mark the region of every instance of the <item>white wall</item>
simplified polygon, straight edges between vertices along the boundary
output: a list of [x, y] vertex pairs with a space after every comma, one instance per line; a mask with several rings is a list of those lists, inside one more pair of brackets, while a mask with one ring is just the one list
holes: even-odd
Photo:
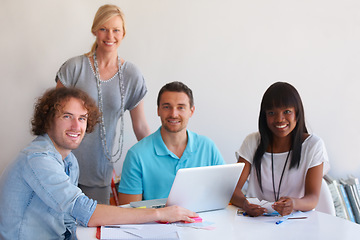
[[[45, 89], [55, 86], [54, 77], [61, 64], [68, 58], [88, 52], [94, 39], [90, 32], [93, 17], [98, 7], [106, 3], [115, 3], [124, 9], [126, 16], [128, 33], [119, 51], [122, 57], [135, 63], [142, 71], [146, 79], [149, 92], [145, 100], [146, 116], [153, 132], [161, 124], [156, 114], [156, 96], [161, 86], [168, 82], [176, 80], [183, 81], [194, 90], [196, 111], [190, 122], [189, 129], [208, 136], [215, 141], [227, 162], [235, 162], [234, 152], [247, 134], [257, 130], [257, 118], [262, 95], [268, 86], [275, 81], [288, 81], [297, 88], [303, 100], [309, 129], [324, 139], [329, 153], [332, 167], [331, 174], [335, 177], [346, 177], [349, 172], [360, 177], [360, 161], [358, 157], [360, 146], [359, 104], [360, 98], [358, 90], [360, 55], [360, 2], [356, 0], [251, 0], [120, 0], [116, 1], [62, 0], [16, 0], [2, 0], [0, 10], [0, 69], [2, 86], [0, 92], [1, 115], [0, 122], [1, 132], [0, 141], [1, 149], [0, 172], [33, 137], [30, 133], [30, 121], [35, 100]], [[126, 150], [135, 142], [127, 114]], [[117, 163], [116, 170], [121, 172], [121, 163]]]

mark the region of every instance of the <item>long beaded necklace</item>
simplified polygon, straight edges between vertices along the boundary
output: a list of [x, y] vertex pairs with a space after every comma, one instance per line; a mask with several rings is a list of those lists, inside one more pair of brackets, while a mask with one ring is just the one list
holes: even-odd
[[[118, 58], [118, 68], [119, 84], [121, 100], [120, 124], [119, 145], [117, 150], [115, 154], [111, 154], [107, 146], [106, 136], [106, 132], [104, 120], [103, 109], [103, 101], [101, 87], [100, 72], [99, 74], [98, 63], [96, 57], [96, 51], [93, 56], [95, 72], [95, 75], [97, 83], [98, 99], [99, 110], [101, 113], [100, 124], [99, 122], [100, 128], [100, 136], [102, 143], [104, 153], [106, 157], [111, 163], [115, 163], [121, 158], [123, 150], [124, 134], [124, 101], [125, 89], [122, 75], [121, 62], [119, 55]], [[117, 155], [118, 156], [115, 161], [111, 159]]]
[[277, 195], [276, 193], [275, 186], [274, 175], [274, 171], [273, 154], [273, 148], [271, 144], [271, 156], [272, 172], [272, 177], [273, 189], [275, 201], [276, 203], [279, 200], [280, 190], [283, 177], [286, 167], [290, 154], [291, 150], [290, 149], [287, 155], [286, 159], [282, 172], [281, 177], [279, 183]]

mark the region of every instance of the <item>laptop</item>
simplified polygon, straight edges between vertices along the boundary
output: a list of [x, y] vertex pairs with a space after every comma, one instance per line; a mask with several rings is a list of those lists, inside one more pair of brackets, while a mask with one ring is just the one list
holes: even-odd
[[183, 207], [196, 212], [200, 212], [216, 210], [225, 208], [228, 205], [239, 179], [245, 164], [243, 163], [237, 163], [233, 164], [218, 165], [201, 167], [179, 169], [176, 175], [168, 198], [148, 200], [129, 203], [131, 207], [136, 207], [157, 208], [175, 205]]

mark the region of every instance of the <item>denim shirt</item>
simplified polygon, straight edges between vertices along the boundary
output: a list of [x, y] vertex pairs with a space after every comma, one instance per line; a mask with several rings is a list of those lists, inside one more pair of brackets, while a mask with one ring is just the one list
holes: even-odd
[[0, 239], [76, 239], [75, 232], [77, 223], [86, 227], [88, 222], [96, 207], [97, 202], [85, 196], [77, 186], [79, 174], [79, 167], [75, 157], [71, 152], [63, 161], [61, 155], [55, 148], [50, 138], [46, 135], [39, 136], [22, 151], [12, 165], [5, 170], [0, 179]]

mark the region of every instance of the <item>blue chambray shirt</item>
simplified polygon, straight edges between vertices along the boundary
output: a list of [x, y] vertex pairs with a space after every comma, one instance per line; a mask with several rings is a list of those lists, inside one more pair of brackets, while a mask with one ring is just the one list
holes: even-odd
[[0, 239], [32, 239], [76, 239], [76, 224], [86, 226], [97, 205], [97, 202], [85, 196], [77, 186], [79, 174], [79, 167], [75, 157], [71, 152], [63, 161], [61, 155], [56, 150], [50, 138], [46, 135], [39, 136], [24, 149], [20, 153], [16, 160], [5, 170], [0, 179]]

